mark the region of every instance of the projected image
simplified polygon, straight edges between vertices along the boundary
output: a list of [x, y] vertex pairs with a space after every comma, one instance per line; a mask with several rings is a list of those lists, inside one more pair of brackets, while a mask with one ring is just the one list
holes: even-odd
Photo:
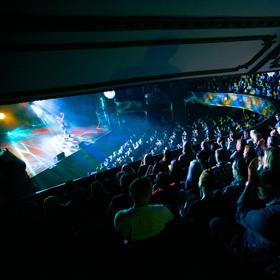
[[25, 162], [29, 176], [32, 177], [56, 164], [58, 160], [69, 157], [80, 149], [81, 145], [89, 145], [94, 143], [110, 132], [110, 122], [106, 107], [105, 97], [101, 94], [87, 95], [43, 100], [3, 106], [0, 106], [0, 134], [1, 148], [7, 148], [14, 154]]

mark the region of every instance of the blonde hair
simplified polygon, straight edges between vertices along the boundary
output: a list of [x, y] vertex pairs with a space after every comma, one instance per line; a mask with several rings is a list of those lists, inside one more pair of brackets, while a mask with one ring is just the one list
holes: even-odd
[[215, 189], [214, 183], [213, 176], [211, 172], [211, 169], [205, 169], [201, 174], [199, 178], [199, 182], [198, 184], [200, 191], [201, 195], [208, 193], [214, 189]]
[[279, 148], [276, 148], [272, 147], [264, 150], [263, 167], [264, 169], [269, 170], [280, 170], [280, 152]]

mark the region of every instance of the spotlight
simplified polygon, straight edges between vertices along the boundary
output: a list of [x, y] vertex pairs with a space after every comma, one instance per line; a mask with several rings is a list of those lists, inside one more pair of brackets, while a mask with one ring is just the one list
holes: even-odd
[[108, 91], [104, 92], [104, 96], [109, 99], [113, 99], [115, 96], [115, 92], [113, 89], [112, 91]]
[[38, 117], [41, 117], [43, 112], [41, 109], [42, 108], [40, 108], [34, 104], [32, 104], [31, 107], [34, 112], [35, 112]]
[[6, 118], [6, 117], [5, 113], [0, 113], [0, 120], [2, 120]]

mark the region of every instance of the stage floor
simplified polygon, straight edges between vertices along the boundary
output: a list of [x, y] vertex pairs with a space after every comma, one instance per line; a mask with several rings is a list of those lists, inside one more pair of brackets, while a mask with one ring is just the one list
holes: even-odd
[[8, 133], [4, 143], [1, 143], [1, 148], [6, 147], [14, 154], [25, 162], [27, 167], [26, 170], [31, 178], [56, 164], [56, 156], [59, 154], [64, 153], [66, 158], [80, 149], [80, 143], [93, 144], [104, 136], [111, 132], [111, 131], [94, 126], [91, 127], [74, 127], [71, 131], [71, 137], [65, 138], [62, 132], [55, 132], [51, 129], [47, 127], [27, 128], [29, 129], [19, 128], [11, 133]]

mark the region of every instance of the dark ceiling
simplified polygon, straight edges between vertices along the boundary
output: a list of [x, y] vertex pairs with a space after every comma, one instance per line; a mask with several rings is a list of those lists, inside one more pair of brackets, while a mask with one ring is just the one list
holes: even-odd
[[1, 12], [2, 32], [0, 40], [1, 81], [0, 86], [0, 104], [95, 92], [134, 85], [173, 80], [226, 75], [240, 75], [249, 73], [280, 70], [280, 1], [235, 1], [231, 4], [226, 1], [144, 1], [132, 1], [49, 1], [47, 6], [34, 1], [24, 1], [18, 5], [3, 8]]

